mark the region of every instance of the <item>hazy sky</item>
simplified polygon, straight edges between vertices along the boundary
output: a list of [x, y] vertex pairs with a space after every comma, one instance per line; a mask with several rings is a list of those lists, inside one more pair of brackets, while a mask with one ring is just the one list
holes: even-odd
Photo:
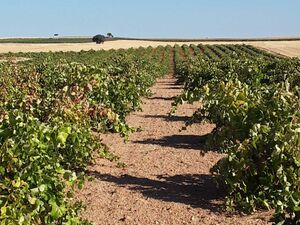
[[62, 35], [91, 35], [110, 32], [117, 36], [140, 37], [249, 37], [276, 36], [287, 36], [300, 35], [300, 0], [102, 0], [0, 0], [0, 36], [4, 37], [23, 36], [51, 36], [55, 33]]

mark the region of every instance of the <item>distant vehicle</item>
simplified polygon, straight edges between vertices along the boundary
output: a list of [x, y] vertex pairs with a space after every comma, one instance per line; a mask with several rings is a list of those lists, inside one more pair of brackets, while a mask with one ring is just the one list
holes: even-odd
[[100, 44], [104, 43], [104, 42], [106, 38], [104, 35], [98, 34], [99, 35], [95, 35], [92, 39], [93, 42], [96, 42], [96, 44]]

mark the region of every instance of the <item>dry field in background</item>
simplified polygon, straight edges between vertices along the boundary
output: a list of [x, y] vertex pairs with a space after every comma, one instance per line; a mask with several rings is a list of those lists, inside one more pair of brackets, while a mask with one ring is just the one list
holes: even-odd
[[0, 44], [0, 53], [14, 52], [30, 52], [67, 51], [71, 51], [92, 50], [90, 49], [99, 50], [104, 49], [104, 50], [125, 48], [124, 49], [133, 47], [134, 48], [151, 46], [156, 47], [160, 45], [173, 45], [177, 44], [181, 45], [186, 44], [241, 44], [250, 44], [256, 47], [273, 52], [292, 57], [300, 57], [300, 41], [266, 41], [244, 42], [170, 42], [148, 41], [124, 40], [118, 40], [116, 41], [109, 41], [102, 44], [88, 43], [84, 43], [46, 44], [16, 44], [12, 43], [6, 44]]

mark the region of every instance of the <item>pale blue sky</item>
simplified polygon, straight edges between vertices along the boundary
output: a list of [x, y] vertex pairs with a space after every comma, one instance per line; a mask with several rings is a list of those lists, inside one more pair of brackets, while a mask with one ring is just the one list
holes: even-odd
[[279, 36], [300, 36], [300, 0], [103, 0], [0, 0], [0, 37], [51, 36], [55, 33], [62, 35], [91, 35], [110, 32], [116, 36], [139, 37], [212, 37], [256, 37]]

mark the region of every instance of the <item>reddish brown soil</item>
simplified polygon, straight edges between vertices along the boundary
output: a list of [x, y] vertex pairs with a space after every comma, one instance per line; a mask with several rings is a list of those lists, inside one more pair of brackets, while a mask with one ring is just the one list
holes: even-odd
[[212, 125], [206, 125], [196, 124], [181, 132], [179, 131], [182, 127], [187, 116], [191, 115], [197, 107], [196, 105], [184, 105], [180, 107], [176, 116], [171, 118], [167, 116], [171, 107], [172, 97], [180, 93], [180, 87], [175, 85], [175, 79], [169, 77], [160, 80], [152, 89], [154, 96], [144, 100], [143, 111], [131, 114], [127, 119], [128, 123], [134, 127], [141, 127], [142, 131], [131, 134], [129, 143], [124, 143], [124, 139], [115, 134], [109, 134], [102, 136], [103, 140], [115, 154], [121, 156], [121, 161], [127, 165], [123, 168], [116, 167], [116, 163], [112, 163], [102, 159], [97, 159], [96, 164], [89, 168], [91, 175], [96, 179], [85, 184], [84, 189], [78, 193], [78, 197], [88, 206], [82, 216], [100, 225], [154, 225], [215, 224], [254, 225], [261, 224], [269, 224], [270, 212], [262, 212], [251, 215], [230, 215], [224, 211], [224, 191], [217, 188], [209, 171], [212, 166], [220, 159], [222, 155], [204, 147], [205, 134], [209, 133], [212, 129]]

